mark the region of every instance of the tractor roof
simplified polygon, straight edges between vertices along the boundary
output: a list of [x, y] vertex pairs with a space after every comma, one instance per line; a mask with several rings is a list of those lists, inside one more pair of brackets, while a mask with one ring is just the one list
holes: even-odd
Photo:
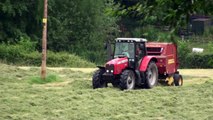
[[148, 41], [144, 38], [117, 38], [116, 41], [120, 41], [131, 42], [146, 42]]

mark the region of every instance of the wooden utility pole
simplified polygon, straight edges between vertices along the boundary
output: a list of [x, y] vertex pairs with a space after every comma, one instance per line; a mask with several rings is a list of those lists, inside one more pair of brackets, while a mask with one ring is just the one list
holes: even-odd
[[41, 73], [41, 79], [45, 80], [46, 78], [46, 60], [47, 46], [47, 23], [48, 9], [48, 0], [44, 0], [44, 16], [42, 21], [43, 23], [43, 27], [42, 42], [42, 58]]

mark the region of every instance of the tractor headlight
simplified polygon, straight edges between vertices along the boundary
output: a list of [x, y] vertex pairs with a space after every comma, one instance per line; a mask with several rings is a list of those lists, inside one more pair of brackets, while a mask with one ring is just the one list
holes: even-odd
[[108, 63], [106, 66], [106, 72], [109, 73], [114, 73], [114, 65], [112, 64], [109, 65]]

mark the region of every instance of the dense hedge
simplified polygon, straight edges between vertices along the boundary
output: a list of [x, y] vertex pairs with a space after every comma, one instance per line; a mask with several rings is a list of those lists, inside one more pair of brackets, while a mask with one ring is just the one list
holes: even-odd
[[[41, 64], [41, 53], [37, 51], [35, 51], [33, 43], [26, 41], [25, 41], [15, 45], [11, 45], [1, 44], [0, 47], [0, 60], [3, 62], [10, 64], [23, 65], [27, 65], [40, 66]], [[67, 53], [68, 52], [61, 52], [53, 53], [55, 52], [48, 51], [47, 56], [47, 66], [51, 66], [58, 67], [56, 66], [71, 67], [95, 67], [95, 64], [87, 61], [75, 55]]]
[[180, 67], [183, 68], [213, 68], [213, 54], [203, 54], [189, 53], [191, 54], [186, 54], [186, 56], [185, 57], [180, 59]]
[[[23, 65], [27, 65], [40, 66], [41, 64], [41, 53], [35, 50], [36, 43], [34, 43], [28, 40], [23, 38], [21, 41], [14, 45], [2, 44], [0, 44], [0, 61], [2, 61], [9, 64]], [[179, 42], [178, 52], [180, 64], [180, 68], [213, 68], [213, 54], [190, 53], [190, 51], [187, 47], [187, 44], [183, 42]], [[58, 67], [56, 66], [71, 67], [95, 67], [95, 64], [87, 61], [75, 55], [67, 53], [68, 52], [57, 52], [57, 53], [50, 51], [48, 51], [47, 56], [47, 66], [53, 66]], [[96, 54], [91, 52], [91, 57], [95, 58], [93, 54]]]
[[[188, 41], [178, 41], [178, 53], [180, 65], [180, 68], [213, 68], [213, 53], [211, 52], [212, 50], [212, 43], [205, 43], [208, 44], [205, 49], [205, 52], [203, 53], [193, 53], [191, 52], [191, 48], [189, 46], [192, 44]], [[206, 52], [207, 51], [209, 52]]]

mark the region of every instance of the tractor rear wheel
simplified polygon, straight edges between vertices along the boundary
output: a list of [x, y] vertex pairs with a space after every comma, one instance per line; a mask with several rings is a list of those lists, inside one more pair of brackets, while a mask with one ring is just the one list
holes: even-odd
[[173, 76], [174, 81], [174, 85], [177, 86], [182, 86], [183, 84], [183, 79], [182, 75], [175, 73]]
[[127, 89], [128, 90], [134, 89], [135, 85], [135, 73], [131, 70], [124, 70], [121, 75], [120, 78], [120, 82], [119, 86], [121, 90]]
[[146, 88], [152, 88], [157, 84], [158, 80], [158, 70], [156, 65], [155, 62], [153, 62], [151, 61], [148, 66], [145, 74], [146, 75], [146, 79], [145, 84]]
[[105, 73], [105, 70], [104, 69], [101, 69], [97, 70], [94, 74], [92, 79], [93, 89], [100, 88], [108, 87], [107, 86], [106, 80], [105, 82], [102, 78], [103, 73]]

